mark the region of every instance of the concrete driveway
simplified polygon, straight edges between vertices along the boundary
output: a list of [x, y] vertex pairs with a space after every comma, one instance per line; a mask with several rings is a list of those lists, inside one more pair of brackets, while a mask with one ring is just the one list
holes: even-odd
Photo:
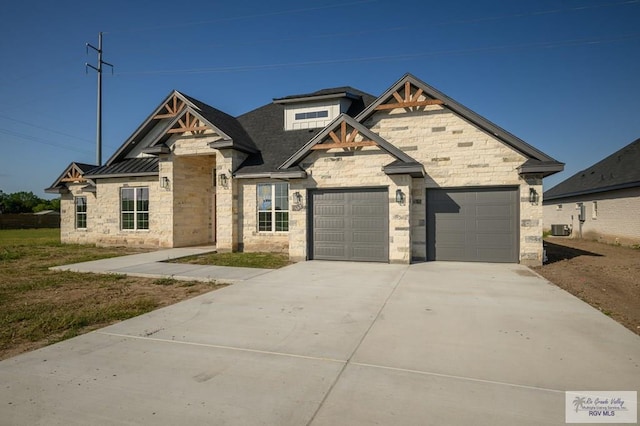
[[58, 344], [0, 362], [0, 425], [205, 424], [228, 425], [564, 425], [565, 390], [640, 390], [640, 338], [604, 315], [519, 265], [432, 262], [410, 266], [337, 262], [303, 262]]

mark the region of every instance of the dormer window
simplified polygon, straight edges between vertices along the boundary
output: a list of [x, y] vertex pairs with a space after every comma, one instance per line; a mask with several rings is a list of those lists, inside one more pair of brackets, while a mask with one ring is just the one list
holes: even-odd
[[280, 104], [284, 106], [284, 130], [290, 130], [317, 129], [323, 128], [342, 113], [346, 113], [352, 105], [354, 101], [361, 101], [361, 96], [356, 94], [352, 93], [353, 89], [345, 87], [330, 89], [324, 89], [316, 92], [299, 95], [295, 95], [282, 98], [274, 99], [274, 103]]
[[321, 110], [319, 111], [303, 112], [295, 114], [295, 120], [315, 119], [318, 118], [326, 118], [330, 115], [328, 110]]

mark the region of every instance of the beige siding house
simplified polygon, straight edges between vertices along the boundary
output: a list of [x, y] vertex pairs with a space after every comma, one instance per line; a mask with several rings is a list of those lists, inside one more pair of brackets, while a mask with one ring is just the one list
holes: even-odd
[[171, 92], [102, 167], [72, 162], [47, 191], [62, 194], [62, 242], [107, 245], [136, 245], [150, 247], [170, 247], [215, 244], [220, 251], [274, 251], [288, 253], [291, 259], [371, 261], [401, 263], [430, 260], [508, 262], [536, 265], [542, 263], [542, 178], [562, 170], [563, 165], [408, 73], [377, 98], [348, 86], [274, 99], [271, 103], [236, 118], [177, 91]]
[[640, 138], [590, 167], [574, 175], [544, 193], [544, 228], [561, 236], [599, 240], [607, 243], [627, 245], [640, 245], [640, 159]]

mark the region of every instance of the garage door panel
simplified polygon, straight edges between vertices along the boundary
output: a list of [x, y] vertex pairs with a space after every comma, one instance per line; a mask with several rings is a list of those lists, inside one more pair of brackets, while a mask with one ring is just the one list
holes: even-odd
[[311, 192], [312, 216], [311, 221], [313, 228], [310, 232], [311, 237], [310, 245], [311, 259], [370, 261], [388, 261], [388, 205], [389, 201], [387, 189], [347, 189], [345, 190], [319, 190]]
[[492, 262], [518, 262], [518, 193], [516, 188], [479, 188], [475, 189], [427, 190], [427, 260], [483, 261]]

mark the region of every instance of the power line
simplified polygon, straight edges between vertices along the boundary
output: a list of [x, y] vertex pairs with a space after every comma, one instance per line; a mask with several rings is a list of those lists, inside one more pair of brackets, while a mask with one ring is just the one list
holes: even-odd
[[234, 66], [172, 70], [158, 70], [136, 71], [116, 73], [121, 76], [152, 75], [219, 73], [295, 67], [364, 62], [380, 62], [411, 59], [420, 57], [470, 54], [514, 50], [527, 50], [585, 45], [601, 44], [627, 40], [640, 37], [640, 32], [626, 35], [604, 39], [578, 39], [553, 42], [544, 42], [515, 45], [493, 46], [478, 48], [437, 51], [411, 54], [378, 56], [342, 59], [333, 59], [313, 61], [266, 64], [256, 65]]
[[13, 118], [4, 114], [0, 113], [0, 118], [12, 121], [25, 125], [35, 128], [58, 134], [64, 136], [76, 139], [82, 141], [87, 142], [91, 141], [88, 139], [62, 132], [52, 129], [37, 125], [24, 121]]
[[251, 19], [290, 14], [312, 11], [329, 9], [350, 6], [359, 5], [376, 2], [379, 0], [362, 0], [352, 2], [321, 6], [286, 10], [262, 13], [260, 14], [245, 15], [225, 18], [219, 18], [211, 20], [193, 22], [189, 22], [167, 25], [138, 28], [128, 30], [124, 30], [104, 32], [104, 34], [141, 32], [174, 28], [187, 27], [222, 22], [228, 22], [240, 20]]
[[26, 140], [34, 142], [45, 145], [53, 146], [59, 148], [71, 150], [77, 152], [83, 152], [90, 153], [91, 151], [70, 146], [62, 144], [58, 144], [53, 142], [44, 140], [37, 137], [19, 132], [14, 131], [0, 128], [0, 133]]

